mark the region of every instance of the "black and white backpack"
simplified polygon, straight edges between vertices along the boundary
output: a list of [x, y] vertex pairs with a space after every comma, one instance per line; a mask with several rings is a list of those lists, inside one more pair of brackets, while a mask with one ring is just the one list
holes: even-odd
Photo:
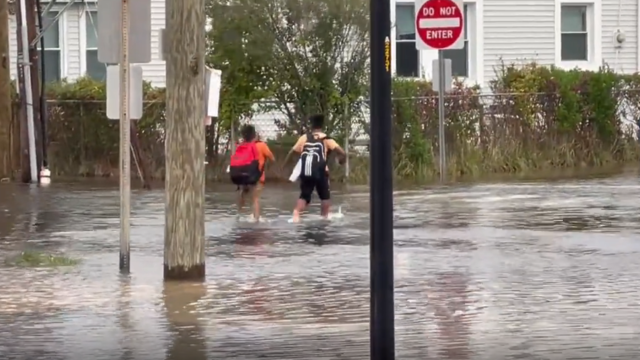
[[316, 139], [310, 132], [307, 136], [307, 140], [303, 147], [301, 155], [302, 164], [300, 176], [304, 178], [312, 178], [316, 179], [324, 175], [326, 167], [325, 148], [325, 140], [329, 138], [326, 136]]

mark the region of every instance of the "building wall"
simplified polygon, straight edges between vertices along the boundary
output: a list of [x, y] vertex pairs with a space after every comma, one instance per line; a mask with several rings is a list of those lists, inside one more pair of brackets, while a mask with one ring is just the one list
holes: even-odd
[[[554, 65], [566, 68], [579, 68], [587, 70], [596, 70], [605, 63], [617, 72], [634, 73], [640, 69], [640, 49], [638, 41], [640, 10], [637, 0], [464, 0], [467, 11], [468, 65], [469, 71], [465, 79], [470, 83], [478, 83], [486, 87], [502, 64], [516, 64], [534, 61], [542, 65]], [[574, 34], [566, 35], [567, 40], [582, 36], [586, 39], [587, 49], [585, 58], [581, 60], [567, 60], [562, 57], [562, 33], [572, 32], [567, 22], [576, 21], [576, 17], [569, 19], [568, 14], [563, 15], [563, 10], [569, 7], [584, 12], [584, 29], [573, 29]], [[400, 41], [397, 36], [398, 27], [396, 14], [397, 6], [414, 4], [412, 0], [392, 0], [392, 47], [396, 56], [392, 60], [392, 69], [396, 72], [399, 55], [395, 51]], [[432, 61], [437, 58], [437, 51], [420, 51], [420, 70], [417, 77], [431, 79]], [[618, 47], [614, 39], [614, 33], [619, 30], [625, 35], [625, 41]]]
[[[638, 44], [638, 35], [640, 27], [640, 17], [639, 13], [640, 9], [638, 0], [602, 0], [602, 57], [604, 61], [616, 71], [626, 73], [632, 73], [640, 71], [640, 48]], [[615, 47], [614, 34], [617, 30], [621, 30], [625, 34], [626, 40], [621, 47]]]
[[[533, 61], [543, 65], [554, 65], [570, 68], [576, 67], [594, 70], [605, 63], [618, 72], [633, 73], [640, 69], [638, 38], [640, 23], [638, 0], [465, 0], [467, 24], [467, 72], [465, 79], [470, 83], [479, 83], [485, 85], [495, 76], [495, 71], [501, 64], [521, 63]], [[89, 1], [75, 4], [62, 14], [57, 25], [59, 36], [58, 54], [60, 61], [60, 76], [73, 80], [87, 72], [87, 32], [94, 30], [87, 27], [87, 12], [96, 10], [96, 2]], [[563, 61], [562, 56], [562, 6], [584, 6], [586, 10], [586, 34], [588, 38], [589, 58], [584, 61]], [[165, 64], [160, 59], [159, 32], [165, 25], [165, 0], [152, 0], [151, 8], [152, 14], [152, 63], [143, 64], [144, 78], [157, 86], [165, 86]], [[399, 6], [413, 7], [414, 2], [410, 0], [391, 0], [392, 69], [395, 73], [399, 66], [398, 42], [408, 42], [401, 39], [396, 12]], [[418, 77], [430, 79], [432, 74], [432, 61], [437, 59], [437, 51], [419, 51], [418, 56]], [[15, 77], [17, 45], [15, 16], [11, 16], [10, 24], [11, 73]], [[614, 42], [614, 35], [618, 30], [624, 34], [625, 40], [621, 45]], [[64, 4], [53, 6], [53, 11], [60, 11]], [[94, 11], [93, 18], [98, 19]]]
[[535, 61], [543, 65], [553, 65], [555, 60], [554, 19], [554, 0], [524, 0], [520, 1], [504, 0], [484, 0], [484, 64], [483, 71], [486, 81], [493, 79], [503, 63], [507, 65], [515, 63]]
[[[94, 31], [87, 23], [92, 24], [91, 19], [97, 22], [96, 3], [88, 1], [88, 2], [74, 4], [61, 15], [57, 24], [53, 25], [58, 31], [59, 37], [59, 49], [58, 54], [60, 61], [60, 77], [73, 80], [86, 74], [87, 70], [87, 40], [89, 31]], [[165, 63], [160, 59], [159, 48], [159, 31], [165, 26], [164, 11], [165, 5], [164, 0], [152, 0], [151, 9], [151, 19], [152, 33], [151, 46], [152, 62], [142, 65], [145, 80], [149, 81], [155, 86], [165, 86]], [[14, 79], [16, 75], [17, 53], [17, 33], [15, 16], [11, 16], [9, 25], [10, 33], [11, 73]], [[52, 11], [61, 11], [65, 4], [53, 6]], [[47, 52], [47, 56], [56, 56], [51, 50]], [[47, 31], [45, 37], [52, 35], [53, 31]], [[88, 12], [92, 12], [92, 18], [89, 18]]]

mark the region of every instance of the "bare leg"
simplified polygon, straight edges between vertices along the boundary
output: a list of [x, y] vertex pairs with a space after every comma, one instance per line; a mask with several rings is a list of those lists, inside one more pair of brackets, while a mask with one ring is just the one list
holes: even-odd
[[295, 222], [299, 222], [300, 220], [300, 215], [305, 209], [307, 205], [307, 204], [306, 200], [302, 199], [298, 199], [296, 203], [296, 205], [293, 212], [293, 217], [292, 221]]
[[321, 200], [321, 215], [324, 219], [328, 219], [330, 211], [331, 205], [330, 194], [330, 190], [329, 175], [325, 174], [326, 178], [320, 181], [317, 186], [316, 189]]
[[321, 216], [326, 219], [329, 217], [331, 205], [331, 201], [329, 200], [325, 200], [321, 201]]
[[242, 188], [240, 191], [237, 204], [238, 208], [238, 215], [240, 216], [243, 209], [245, 205], [245, 197], [248, 192], [248, 188]]
[[259, 183], [258, 183], [253, 190], [252, 194], [253, 210], [253, 214], [256, 221], [257, 222], [259, 221], [260, 217], [261, 210], [260, 205], [260, 198], [264, 185], [265, 184]]

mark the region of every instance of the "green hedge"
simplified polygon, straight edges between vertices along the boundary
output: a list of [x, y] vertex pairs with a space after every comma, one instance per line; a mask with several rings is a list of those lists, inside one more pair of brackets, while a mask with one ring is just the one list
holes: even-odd
[[[514, 173], [544, 169], [606, 165], [638, 160], [638, 146], [631, 133], [620, 121], [621, 117], [637, 119], [640, 106], [640, 75], [621, 76], [604, 69], [597, 72], [567, 71], [530, 64], [522, 67], [505, 66], [498, 70], [496, 78], [485, 91], [458, 83], [446, 98], [446, 136], [449, 177], [493, 173]], [[88, 79], [81, 79], [73, 83], [65, 82], [49, 87], [50, 150], [52, 171], [59, 175], [113, 175], [117, 169], [118, 149], [118, 123], [105, 118], [105, 86]], [[399, 79], [393, 80], [393, 140], [396, 176], [401, 179], [425, 180], [437, 175], [438, 143], [437, 98], [429, 82]], [[145, 86], [145, 117], [137, 123], [137, 131], [146, 161], [155, 177], [163, 177], [164, 90]], [[368, 173], [366, 156], [360, 155], [352, 158], [352, 181], [366, 181]], [[208, 134], [209, 145], [223, 153], [222, 139], [228, 135], [228, 129], [217, 125], [214, 132]], [[275, 166], [267, 174], [272, 177], [288, 177], [288, 167]], [[223, 169], [223, 162], [215, 157], [213, 169]], [[221, 124], [229, 124], [231, 119], [222, 119]]]
[[[488, 173], [535, 171], [540, 169], [582, 166], [598, 166], [637, 160], [637, 142], [633, 140], [631, 128], [621, 122], [621, 118], [637, 119], [640, 106], [640, 75], [622, 76], [604, 69], [598, 72], [568, 71], [529, 64], [523, 67], [503, 66], [498, 72], [488, 91], [457, 84], [445, 103], [447, 114], [446, 129], [447, 151], [451, 176]], [[437, 154], [437, 98], [429, 83], [409, 80], [394, 80], [394, 97], [395, 149], [397, 174], [402, 177], [429, 177], [435, 175]]]

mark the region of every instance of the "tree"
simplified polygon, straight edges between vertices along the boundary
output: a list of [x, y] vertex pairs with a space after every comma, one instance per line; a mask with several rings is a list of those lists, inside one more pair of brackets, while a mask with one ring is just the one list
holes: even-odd
[[268, 44], [257, 42], [258, 38], [249, 36], [250, 27], [246, 25], [249, 20], [244, 18], [244, 8], [234, 2], [219, 0], [205, 2], [207, 18], [211, 20], [211, 25], [206, 34], [207, 46], [206, 62], [208, 66], [222, 70], [222, 81], [219, 125], [219, 131], [228, 131], [232, 126], [238, 126], [238, 119], [250, 118], [257, 109], [256, 103], [270, 96], [268, 88], [268, 66], [271, 53]]
[[[362, 0], [210, 0], [212, 10], [224, 7], [227, 11], [211, 11], [213, 21], [214, 53], [223, 58], [235, 72], [226, 84], [235, 89], [243, 89], [248, 96], [258, 94], [268, 101], [261, 104], [263, 110], [278, 110], [287, 115], [288, 122], [277, 122], [280, 129], [288, 133], [301, 133], [307, 130], [305, 118], [312, 113], [325, 113], [329, 118], [328, 131], [345, 128], [346, 114], [356, 114], [362, 110], [358, 100], [366, 96], [368, 85], [368, 70], [369, 47], [367, 2]], [[216, 26], [216, 22], [226, 22], [224, 29]]]

